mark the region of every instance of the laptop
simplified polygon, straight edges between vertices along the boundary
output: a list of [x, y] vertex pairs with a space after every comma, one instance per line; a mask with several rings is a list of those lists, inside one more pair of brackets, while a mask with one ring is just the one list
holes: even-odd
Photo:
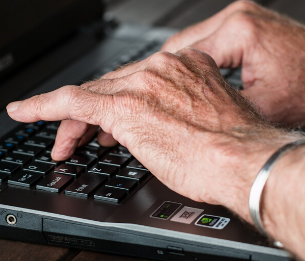
[[[141, 60], [158, 51], [162, 44], [175, 30], [123, 24], [119, 25], [103, 16], [105, 5], [99, 0], [29, 0], [25, 1], [11, 0], [2, 0], [0, 4], [0, 86], [1, 90], [0, 137], [0, 237], [6, 239], [92, 250], [162, 260], [290, 260], [290, 255], [259, 234], [224, 207], [195, 202], [172, 191], [161, 183], [125, 148], [119, 145], [111, 148], [100, 147], [95, 139], [76, 151], [72, 157], [64, 162], [56, 162], [51, 159], [50, 155], [59, 122], [39, 122], [27, 124], [21, 124], [9, 119], [4, 107], [11, 101], [22, 99], [69, 84], [80, 84], [87, 80], [97, 78], [118, 66], [133, 60]], [[238, 89], [241, 85], [239, 71], [222, 70], [222, 74]]]

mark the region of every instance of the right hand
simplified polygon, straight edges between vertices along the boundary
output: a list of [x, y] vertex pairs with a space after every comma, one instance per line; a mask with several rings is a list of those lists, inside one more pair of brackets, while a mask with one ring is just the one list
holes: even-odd
[[303, 26], [278, 14], [261, 7], [250, 1], [237, 1], [207, 20], [186, 29], [168, 39], [162, 48], [163, 51], [175, 52], [183, 47], [190, 46], [201, 50], [211, 55], [219, 67], [228, 68], [234, 68], [242, 66], [242, 80], [244, 89], [241, 94], [257, 105], [272, 122], [286, 124], [290, 126], [305, 126], [305, 30]]

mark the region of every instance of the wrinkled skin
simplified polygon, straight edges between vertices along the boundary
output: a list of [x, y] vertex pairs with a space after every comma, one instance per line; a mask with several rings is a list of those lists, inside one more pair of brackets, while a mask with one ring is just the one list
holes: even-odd
[[304, 26], [248, 1], [237, 1], [209, 19], [190, 27], [168, 39], [161, 50], [173, 52], [187, 46], [191, 46], [207, 53], [214, 59], [219, 67], [230, 68], [242, 67], [242, 79], [244, 89], [241, 93], [260, 108], [272, 122], [279, 123], [295, 127], [305, 125], [305, 46], [305, 31]]
[[[94, 127], [89, 125], [100, 126], [104, 132], [109, 133], [121, 144], [127, 147], [134, 156], [141, 162], [162, 182], [175, 191], [194, 200], [223, 205], [239, 213], [239, 205], [235, 205], [235, 200], [230, 201], [226, 199], [234, 197], [239, 198], [246, 206], [250, 187], [261, 165], [272, 152], [291, 138], [270, 126], [248, 102], [224, 81], [214, 61], [206, 54], [191, 48], [187, 48], [175, 53], [160, 52], [143, 61], [110, 73], [98, 80], [78, 86], [66, 86], [50, 93], [36, 96], [22, 102], [8, 106], [9, 115], [16, 120], [26, 122], [42, 120], [65, 120], [58, 133], [52, 155], [54, 159], [61, 160], [69, 157], [84, 135], [88, 135]], [[249, 220], [247, 207], [244, 211], [244, 218]], [[69, 125], [74, 130], [69, 132]], [[11, 111], [18, 105], [18, 109]]]
[[[65, 86], [52, 92], [36, 96], [26, 100], [9, 104], [7, 110], [10, 116], [17, 121], [28, 122], [62, 120], [51, 156], [57, 160], [63, 160], [72, 155], [76, 147], [82, 145], [92, 137], [99, 125], [102, 129], [98, 137], [101, 144], [112, 145], [117, 141], [124, 146], [162, 182], [171, 189], [185, 196], [197, 201], [223, 205], [251, 223], [248, 207], [248, 201], [251, 187], [257, 174], [270, 155], [283, 145], [301, 138], [296, 134], [286, 133], [270, 125], [247, 100], [234, 90], [224, 81], [214, 60], [207, 54], [192, 48], [184, 48], [175, 53], [159, 52], [143, 61], [127, 66], [105, 75], [100, 79], [77, 86]], [[189, 43], [183, 41], [183, 45], [193, 44], [211, 54], [219, 65], [226, 67], [243, 65], [244, 95], [255, 101], [260, 108], [274, 121], [290, 123], [285, 116], [293, 112], [289, 104], [284, 103], [289, 95], [294, 102], [295, 108], [300, 109], [303, 105], [296, 102], [302, 99], [302, 91], [296, 98], [293, 94], [301, 89], [295, 80], [290, 86], [291, 92], [287, 92], [290, 79], [283, 67], [293, 66], [284, 61], [280, 61], [282, 49], [276, 41], [275, 53], [269, 49], [272, 33], [259, 33], [258, 25], [270, 24], [271, 28], [279, 28], [282, 22], [284, 28], [299, 30], [302, 36], [302, 28], [252, 4], [237, 3], [230, 6], [203, 25], [205, 34]], [[282, 180], [287, 190], [286, 195], [293, 194], [292, 201], [284, 205], [283, 209], [291, 209], [290, 213], [295, 213], [295, 202], [301, 201], [302, 195], [294, 192], [295, 180], [287, 176], [287, 171], [281, 174], [287, 179], [276, 179], [277, 183], [267, 182], [267, 201], [263, 217], [273, 216], [272, 203], [281, 196]], [[283, 219], [280, 224], [267, 219], [264, 224], [272, 223], [273, 228], [267, 231], [287, 246], [292, 251], [302, 256], [300, 244], [290, 242], [304, 242], [303, 233], [294, 233], [294, 241], [290, 240], [286, 232], [293, 231], [286, 228], [299, 223], [286, 220], [287, 215], [282, 215]], [[240, 30], [233, 38], [230, 23], [247, 29]], [[175, 42], [174, 36], [165, 44], [164, 49], [173, 50], [170, 44]], [[250, 45], [255, 31], [260, 41], [254, 46]], [[229, 48], [221, 50], [215, 46], [224, 41]], [[301, 61], [294, 57], [289, 60], [301, 66]], [[230, 12], [237, 8], [246, 7], [247, 11]], [[299, 71], [295, 71], [290, 77], [302, 77]], [[294, 216], [303, 221], [304, 212]], [[294, 118], [294, 123], [301, 121], [298, 113]], [[215, 39], [214, 44], [209, 45], [207, 39]], [[231, 33], [225, 37], [224, 32], [229, 30]], [[275, 190], [272, 184], [280, 184]]]

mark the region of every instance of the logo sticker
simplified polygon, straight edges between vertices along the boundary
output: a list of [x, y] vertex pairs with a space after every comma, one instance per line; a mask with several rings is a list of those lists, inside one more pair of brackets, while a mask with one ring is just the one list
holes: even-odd
[[216, 216], [208, 215], [204, 214], [196, 221], [195, 225], [198, 226], [206, 227], [216, 229], [222, 229], [229, 223], [230, 219], [228, 218]]
[[168, 201], [165, 201], [150, 217], [162, 219], [166, 220], [169, 219], [172, 214], [182, 205], [181, 203], [177, 203]]
[[190, 224], [205, 210], [201, 209], [193, 208], [189, 207], [183, 207], [170, 221], [178, 222], [188, 224]]

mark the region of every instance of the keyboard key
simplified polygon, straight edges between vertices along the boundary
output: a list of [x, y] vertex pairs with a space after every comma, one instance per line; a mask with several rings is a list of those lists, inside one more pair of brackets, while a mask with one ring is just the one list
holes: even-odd
[[116, 174], [116, 177], [122, 178], [126, 178], [130, 179], [135, 180], [138, 182], [140, 182], [146, 178], [148, 174], [148, 172], [147, 171], [132, 169], [128, 169], [126, 168], [120, 171], [120, 172]]
[[101, 147], [99, 143], [98, 142], [97, 138], [95, 138], [87, 144], [88, 147], [101, 148], [105, 148], [107, 150], [110, 148]]
[[153, 50], [150, 50], [152, 51], [146, 51], [141, 57], [142, 61], [143, 60], [149, 57], [155, 53], [157, 51]]
[[119, 150], [129, 153], [130, 153], [128, 149], [125, 147], [119, 144], [118, 146], [117, 146]]
[[223, 77], [227, 77], [228, 76], [232, 73], [232, 69], [228, 68], [220, 68], [220, 72]]
[[14, 164], [15, 163], [4, 162], [0, 162], [0, 172], [9, 173], [7, 174], [12, 174], [14, 173], [21, 168], [20, 165]]
[[25, 124], [25, 128], [30, 129], [28, 128], [33, 128], [34, 130], [38, 130], [43, 126], [38, 125], [35, 123], [27, 123], [29, 124]]
[[41, 181], [36, 185], [36, 189], [44, 190], [46, 191], [58, 193], [67, 185], [74, 179], [71, 176], [59, 174], [53, 172], [48, 175]]
[[72, 155], [70, 159], [66, 160], [66, 162], [64, 163], [68, 164], [80, 166], [87, 167], [92, 166], [92, 163], [96, 160], [93, 158], [91, 158], [78, 155]]
[[41, 137], [53, 140], [55, 140], [57, 132], [56, 130], [50, 129], [46, 129], [42, 130], [36, 133], [38, 134], [34, 135], [37, 137]]
[[127, 51], [126, 49], [126, 54], [130, 56], [130, 61], [138, 60], [139, 54], [139, 50], [138, 48], [134, 48], [130, 47]]
[[8, 184], [11, 185], [15, 185], [27, 187], [30, 187], [42, 177], [42, 174], [30, 172], [24, 171], [20, 171], [15, 174], [11, 176], [8, 180]]
[[137, 181], [129, 179], [123, 178], [112, 178], [104, 185], [107, 187], [111, 187], [121, 189], [127, 190], [128, 192], [132, 190], [137, 184]]
[[14, 150], [13, 152], [15, 153], [22, 154], [26, 155], [35, 156], [42, 152], [43, 150], [43, 148], [32, 146], [26, 145], [23, 145], [19, 146], [19, 148]]
[[103, 147], [98, 148], [86, 146], [87, 147], [82, 147], [76, 150], [76, 154], [78, 155], [91, 157], [98, 158], [104, 154], [108, 149]]
[[61, 122], [55, 121], [57, 122], [47, 122], [46, 127], [46, 129], [50, 129], [55, 130], [57, 131], [59, 127], [60, 123]]
[[45, 126], [46, 122], [41, 120], [40, 121], [33, 123], [40, 128], [44, 126]]
[[63, 174], [70, 175], [76, 177], [83, 173], [85, 169], [84, 167], [73, 165], [65, 164], [61, 164], [61, 165], [57, 167], [54, 171], [54, 172]]
[[6, 173], [1, 173], [0, 171], [0, 183], [1, 185], [4, 181], [5, 183], [5, 180], [10, 176]]
[[4, 151], [0, 151], [0, 159], [4, 157], [6, 154]]
[[25, 141], [26, 137], [22, 135], [13, 135], [8, 137], [4, 140], [7, 142], [10, 142], [18, 145], [19, 144], [24, 141]]
[[51, 155], [53, 148], [54, 147], [50, 148], [49, 148], [44, 151], [49, 154], [50, 155]]
[[52, 165], [58, 166], [61, 162], [53, 160], [50, 153], [48, 152], [47, 152], [43, 154], [42, 155], [37, 157], [36, 159], [35, 157], [35, 161], [49, 164], [54, 164]]
[[110, 155], [107, 155], [105, 156], [100, 160], [99, 161], [100, 164], [104, 164], [116, 166], [121, 167], [130, 159], [127, 158], [114, 156]]
[[124, 147], [120, 146], [117, 147], [113, 149], [109, 152], [109, 155], [122, 157], [131, 158], [132, 156], [130, 152]]
[[99, 186], [106, 181], [107, 181], [107, 177], [99, 175], [87, 173], [85, 173], [85, 174], [81, 176], [76, 180], [65, 190], [65, 194], [74, 196], [83, 197], [87, 197]]
[[158, 41], [154, 40], [152, 40], [147, 44], [146, 48], [148, 49], [152, 49], [158, 47], [156, 48], [160, 49], [162, 44]]
[[122, 189], [117, 189], [109, 187], [103, 187], [94, 195], [94, 199], [102, 200], [107, 201], [118, 203], [127, 195], [127, 191]]
[[147, 171], [149, 170], [145, 168], [138, 160], [135, 159], [133, 160], [129, 163], [128, 163], [126, 167], [129, 168], [133, 169], [137, 169]]
[[17, 135], [26, 136], [24, 137], [29, 137], [35, 133], [35, 129], [34, 128], [30, 128], [22, 127], [22, 128], [18, 130], [15, 134]]
[[114, 166], [103, 164], [97, 164], [92, 167], [92, 168], [87, 171], [90, 173], [100, 174], [104, 175], [111, 176], [120, 169], [118, 168], [120, 167]]
[[46, 148], [52, 145], [53, 144], [53, 140], [46, 138], [42, 137], [38, 137], [34, 136], [30, 138], [24, 143], [27, 145], [31, 146], [35, 146], [39, 147]]
[[120, 65], [123, 65], [119, 62], [121, 61], [117, 59], [113, 61], [112, 61], [110, 65], [110, 66], [112, 69], [113, 70], [117, 70], [118, 69]]
[[129, 54], [125, 53], [126, 54], [121, 55], [119, 59], [119, 64], [123, 65], [131, 61], [131, 56]]
[[20, 154], [14, 153], [10, 153], [10, 154], [6, 156], [1, 160], [4, 162], [9, 162], [23, 165], [31, 161], [33, 158], [32, 156]]
[[0, 144], [0, 151], [8, 152], [12, 150], [13, 150], [16, 145], [14, 143], [10, 142], [4, 142]]
[[54, 167], [55, 166], [51, 164], [47, 164], [38, 162], [33, 162], [31, 163], [25, 167], [24, 168], [25, 171], [28, 171], [40, 173], [44, 175], [45, 175], [50, 172], [51, 172]]

